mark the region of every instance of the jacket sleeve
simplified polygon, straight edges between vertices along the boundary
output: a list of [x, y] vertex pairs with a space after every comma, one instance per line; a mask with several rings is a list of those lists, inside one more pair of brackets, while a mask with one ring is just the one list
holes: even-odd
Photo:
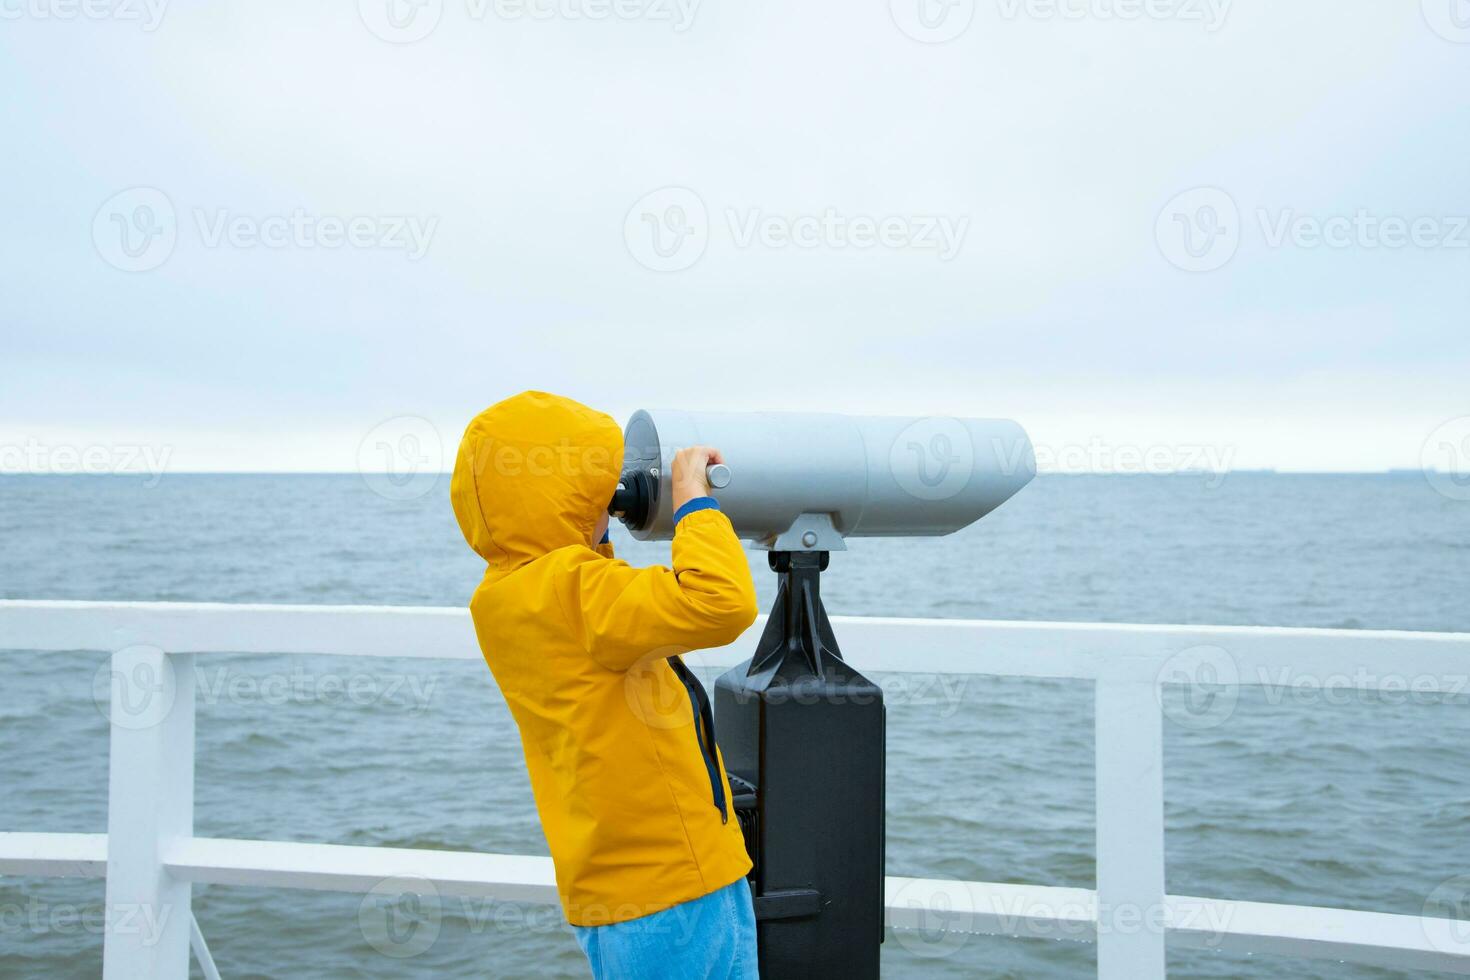
[[695, 649], [722, 646], [734, 641], [754, 621], [757, 611], [754, 585], [746, 555], [727, 517], [713, 508], [686, 515], [676, 526], [672, 548], [673, 567], [634, 568], [619, 560], [589, 561], [579, 567], [576, 608], [567, 610], [577, 620], [588, 654], [606, 669], [623, 671], [649, 656], [668, 657]]

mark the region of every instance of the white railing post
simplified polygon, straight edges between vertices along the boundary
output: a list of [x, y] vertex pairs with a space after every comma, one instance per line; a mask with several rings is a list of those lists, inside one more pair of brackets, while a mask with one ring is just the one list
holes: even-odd
[[1162, 754], [1162, 715], [1157, 695], [1157, 672], [1152, 666], [1128, 658], [1102, 669], [1095, 688], [1097, 960], [1100, 980], [1161, 980], [1166, 976], [1164, 843]]
[[192, 837], [193, 821], [195, 690], [192, 655], [170, 655], [153, 646], [137, 645], [117, 651], [99, 673], [94, 693], [107, 708], [110, 726], [108, 837], [103, 980], [188, 980], [191, 924], [191, 883], [175, 879], [164, 870], [161, 856], [174, 839]]

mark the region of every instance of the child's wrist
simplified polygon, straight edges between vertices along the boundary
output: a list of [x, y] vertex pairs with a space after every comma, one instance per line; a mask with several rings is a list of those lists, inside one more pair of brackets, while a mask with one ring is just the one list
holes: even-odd
[[710, 495], [708, 486], [697, 486], [685, 485], [675, 488], [673, 495], [673, 506], [675, 512], [691, 501]]
[[673, 521], [676, 528], [683, 519], [689, 515], [706, 509], [720, 510], [718, 502], [714, 497], [706, 495], [690, 499], [674, 510]]

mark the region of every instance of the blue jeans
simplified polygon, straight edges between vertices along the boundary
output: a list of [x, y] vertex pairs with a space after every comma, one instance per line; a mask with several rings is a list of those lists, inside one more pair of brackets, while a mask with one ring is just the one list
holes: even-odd
[[710, 894], [640, 918], [598, 927], [572, 927], [597, 980], [758, 980], [756, 933], [752, 895], [744, 877]]

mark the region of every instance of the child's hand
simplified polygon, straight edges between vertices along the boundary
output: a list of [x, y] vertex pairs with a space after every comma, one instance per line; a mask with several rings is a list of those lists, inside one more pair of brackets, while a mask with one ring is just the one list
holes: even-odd
[[710, 489], [707, 481], [706, 470], [710, 464], [725, 462], [718, 449], [702, 446], [694, 446], [679, 451], [675, 456], [671, 467], [672, 512], [677, 512], [682, 505], [693, 499], [710, 495]]

